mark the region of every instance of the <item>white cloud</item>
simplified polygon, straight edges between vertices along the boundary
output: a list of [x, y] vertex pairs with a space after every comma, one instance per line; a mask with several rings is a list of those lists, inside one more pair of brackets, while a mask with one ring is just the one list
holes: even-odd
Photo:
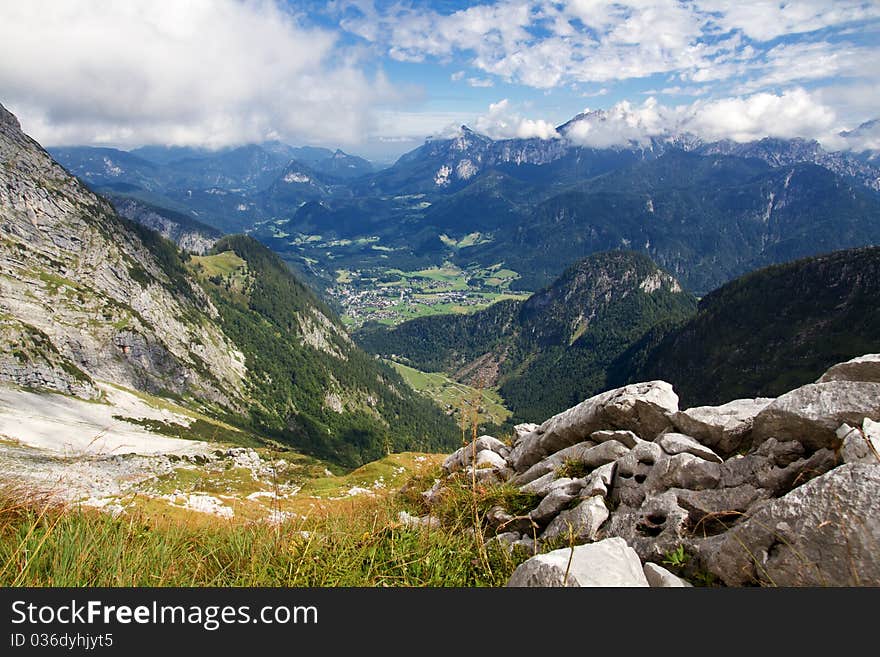
[[[504, 79], [544, 90], [572, 82], [597, 82], [643, 78], [657, 74], [674, 74], [695, 83], [724, 81], [751, 73], [763, 79], [740, 90], [756, 91], [774, 84], [833, 76], [853, 68], [846, 53], [830, 53], [801, 48], [802, 60], [795, 59], [800, 46], [777, 45], [767, 60], [759, 59], [776, 37], [807, 33], [830, 27], [841, 33], [851, 30], [856, 21], [869, 21], [880, 18], [880, 4], [864, 0], [802, 0], [784, 3], [774, 0], [736, 3], [725, 0], [617, 0], [570, 0], [566, 2], [542, 2], [522, 0], [502, 0], [447, 13], [397, 3], [380, 12], [371, 5], [356, 18], [342, 24], [348, 29], [386, 48], [391, 57], [408, 61], [421, 61], [430, 56], [446, 62], [463, 55], [472, 67]], [[875, 45], [862, 48], [859, 54], [880, 51]], [[864, 67], [862, 75], [877, 75]], [[786, 58], [795, 65], [786, 68]]]
[[740, 30], [749, 38], [765, 41], [784, 35], [815, 31], [829, 26], [845, 24], [850, 22], [880, 17], [880, 7], [876, 2], [860, 0], [801, 0], [786, 2], [775, 0], [751, 0], [747, 2], [731, 2], [727, 0], [698, 0], [697, 4], [701, 10], [715, 13], [714, 19], [723, 30]]
[[560, 137], [555, 128], [551, 123], [541, 119], [535, 120], [522, 117], [519, 113], [513, 110], [508, 99], [504, 99], [490, 105], [487, 113], [478, 117], [474, 122], [474, 126], [477, 131], [496, 139], [518, 138], [523, 139], [533, 138], [544, 139], [554, 139]]
[[369, 76], [339, 54], [336, 35], [326, 31], [305, 28], [273, 1], [195, 0], [184, 2], [154, 2], [134, 0], [123, 2], [29, 0], [22, 3], [4, 3], [0, 34], [0, 86], [4, 103], [19, 114], [25, 128], [46, 144], [105, 142], [124, 146], [146, 143], [199, 144], [217, 146], [277, 137], [295, 141], [357, 143], [373, 127], [373, 109], [397, 93], [382, 75]]
[[634, 106], [626, 101], [619, 102], [607, 111], [595, 112], [585, 111], [585, 116], [569, 125], [564, 135], [575, 144], [596, 148], [608, 148], [614, 146], [637, 144], [645, 145], [650, 137], [661, 135], [673, 128], [677, 121], [677, 114], [675, 110], [662, 106], [653, 97], [647, 99], [642, 105]]
[[639, 106], [623, 101], [606, 111], [590, 112], [567, 128], [564, 135], [574, 143], [595, 148], [629, 145], [646, 145], [650, 138], [686, 133], [694, 134], [708, 141], [727, 139], [742, 142], [757, 140], [767, 136], [785, 138], [799, 137], [817, 139], [832, 148], [841, 143], [835, 134], [839, 131], [839, 120], [834, 110], [803, 89], [795, 89], [780, 94], [758, 93], [747, 96], [710, 100], [699, 100], [689, 105], [667, 106], [660, 104], [653, 96]]
[[494, 83], [491, 79], [485, 78], [470, 77], [467, 80], [468, 85], [474, 88], [490, 88], [494, 86]]
[[744, 97], [737, 97], [696, 103], [687, 110], [684, 125], [686, 129], [706, 139], [718, 139], [729, 138], [739, 142], [745, 142], [769, 136], [785, 138], [801, 137], [822, 139], [836, 131], [837, 118], [835, 112], [802, 89], [795, 89], [781, 94], [759, 93]]

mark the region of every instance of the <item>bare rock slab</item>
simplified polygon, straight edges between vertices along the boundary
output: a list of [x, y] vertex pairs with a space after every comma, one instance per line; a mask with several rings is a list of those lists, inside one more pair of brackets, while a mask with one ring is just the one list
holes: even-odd
[[621, 538], [610, 538], [595, 543], [560, 549], [528, 559], [515, 570], [508, 583], [507, 587], [645, 587], [649, 586], [637, 554]]
[[668, 427], [670, 423], [667, 416], [678, 412], [678, 397], [669, 383], [661, 381], [633, 384], [597, 395], [547, 420], [536, 431], [525, 436], [510, 453], [509, 460], [517, 472], [523, 472], [548, 455], [587, 439], [593, 432], [603, 430], [627, 430], [651, 440]]
[[758, 583], [782, 586], [880, 586], [880, 557], [877, 550], [880, 540], [880, 466], [861, 464], [845, 464], [760, 507], [749, 519], [725, 533], [704, 542], [700, 548], [701, 558], [708, 568], [730, 587]]
[[752, 427], [754, 418], [772, 402], [772, 398], [737, 399], [720, 406], [706, 406], [696, 407], [675, 413], [670, 418], [675, 427], [681, 432], [692, 437], [721, 454], [728, 455], [737, 450], [747, 437]]
[[831, 381], [826, 383], [810, 384], [796, 389], [776, 399], [755, 417], [751, 440], [755, 446], [772, 437], [781, 441], [796, 440], [812, 451], [824, 448], [834, 449], [838, 442], [836, 431], [843, 422], [855, 426], [861, 426], [865, 417], [880, 421], [880, 383], [841, 381]]
[[823, 383], [833, 381], [856, 381], [880, 383], [880, 354], [867, 354], [848, 361], [834, 365], [818, 379], [816, 383]]

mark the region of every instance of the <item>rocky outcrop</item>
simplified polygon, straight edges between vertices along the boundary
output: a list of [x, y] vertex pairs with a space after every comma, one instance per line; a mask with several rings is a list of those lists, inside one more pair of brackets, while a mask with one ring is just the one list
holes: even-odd
[[865, 417], [880, 418], [880, 383], [857, 381], [834, 380], [829, 382], [807, 385], [783, 395], [770, 404], [755, 417], [752, 433], [753, 445], [772, 437], [782, 440], [796, 440], [809, 449], [838, 448], [836, 431], [842, 423], [860, 424]]
[[661, 381], [635, 384], [595, 396], [541, 424], [534, 432], [526, 435], [515, 444], [509, 458], [509, 462], [516, 472], [523, 472], [546, 456], [584, 440], [595, 431], [611, 429], [631, 430], [635, 433], [654, 437], [670, 425], [668, 415], [678, 410], [678, 398], [668, 383]]
[[816, 383], [826, 383], [832, 381], [856, 381], [880, 383], [880, 354], [868, 354], [836, 365], [830, 368], [818, 379]]
[[[104, 199], [99, 198], [57, 164], [38, 144], [23, 133], [13, 116], [0, 107], [0, 291], [0, 319], [6, 328], [0, 338], [4, 358], [0, 364], [0, 380], [18, 385], [53, 390], [88, 398], [96, 395], [91, 378], [152, 392], [167, 391], [183, 396], [189, 395], [233, 409], [243, 409], [245, 367], [241, 353], [216, 325], [217, 311], [205, 293], [163, 257], [163, 246], [159, 237], [129, 229]], [[40, 344], [34, 344], [27, 335], [41, 335]]]
[[764, 584], [777, 586], [880, 585], [880, 561], [877, 551], [880, 540], [880, 520], [877, 502], [880, 497], [880, 466], [861, 464], [846, 464], [797, 488], [784, 496], [764, 505], [745, 521], [724, 534], [701, 545], [700, 552], [705, 566], [729, 585]]
[[[445, 462], [446, 477], [425, 495], [435, 500], [450, 478], [469, 473], [475, 447], [482, 481], [492, 481], [535, 498], [534, 508], [518, 517], [502, 506], [494, 506], [486, 526], [490, 541], [517, 555], [519, 547], [534, 556], [520, 565], [509, 582], [511, 586], [561, 586], [622, 585], [687, 586], [682, 577], [726, 584], [827, 585], [880, 584], [880, 508], [876, 503], [880, 489], [880, 384], [870, 381], [870, 356], [831, 368], [833, 379], [795, 389], [777, 399], [738, 400], [721, 406], [678, 410], [676, 395], [669, 384], [659, 381], [632, 385], [597, 395], [537, 426], [518, 427], [511, 447], [486, 435], [452, 455]], [[638, 556], [638, 578], [628, 566], [624, 554]], [[607, 568], [609, 580], [597, 579], [596, 569]]]

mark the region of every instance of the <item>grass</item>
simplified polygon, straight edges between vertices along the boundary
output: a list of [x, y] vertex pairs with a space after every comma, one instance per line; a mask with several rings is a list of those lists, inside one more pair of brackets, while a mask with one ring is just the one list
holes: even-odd
[[454, 409], [458, 407], [462, 399], [471, 399], [478, 393], [481, 410], [478, 414], [479, 422], [484, 423], [488, 422], [500, 425], [511, 416], [511, 411], [504, 406], [503, 400], [497, 391], [489, 389], [477, 389], [457, 382], [442, 373], [426, 373], [399, 363], [387, 361], [397, 370], [408, 384], [415, 390], [429, 397], [443, 409]]
[[232, 251], [227, 251], [216, 255], [202, 256], [191, 256], [191, 261], [194, 267], [200, 268], [206, 278], [214, 276], [226, 277], [246, 267], [246, 262]]
[[[116, 517], [83, 508], [64, 508], [28, 493], [29, 502], [21, 502], [22, 491], [0, 491], [0, 586], [451, 586], [501, 586], [508, 580], [518, 561], [501, 550], [484, 550], [481, 538], [461, 530], [471, 523], [470, 500], [464, 487], [446, 501], [444, 526], [438, 529], [403, 526], [397, 519], [400, 510], [413, 510], [412, 500], [404, 495], [352, 498], [335, 502], [332, 508], [277, 525], [259, 522], [243, 523], [202, 518], [192, 520], [139, 511]], [[497, 502], [504, 494], [494, 492], [480, 497], [480, 509]]]

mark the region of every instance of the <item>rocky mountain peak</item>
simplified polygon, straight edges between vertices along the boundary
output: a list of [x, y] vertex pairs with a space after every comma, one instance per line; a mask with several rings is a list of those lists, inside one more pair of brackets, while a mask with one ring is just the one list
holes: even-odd
[[0, 125], [8, 126], [12, 126], [15, 130], [20, 130], [20, 124], [17, 118], [10, 112], [0, 103]]

